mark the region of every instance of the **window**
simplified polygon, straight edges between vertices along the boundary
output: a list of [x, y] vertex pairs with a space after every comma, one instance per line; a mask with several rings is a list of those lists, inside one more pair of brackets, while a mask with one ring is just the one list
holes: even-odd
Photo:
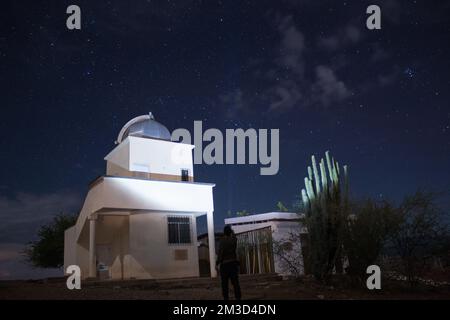
[[190, 217], [176, 216], [169, 216], [168, 219], [168, 226], [169, 244], [186, 244], [191, 243], [190, 226]]
[[186, 169], [182, 169], [181, 171], [181, 175], [182, 181], [189, 181], [189, 171]]

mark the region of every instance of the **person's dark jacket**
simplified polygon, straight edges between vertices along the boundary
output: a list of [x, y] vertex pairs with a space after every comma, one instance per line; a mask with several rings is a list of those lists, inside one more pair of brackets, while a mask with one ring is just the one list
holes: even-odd
[[237, 240], [234, 234], [230, 235], [232, 236], [225, 236], [220, 240], [219, 247], [218, 257], [216, 263], [217, 265], [226, 263], [230, 262], [234, 262], [238, 261], [236, 253], [237, 244]]

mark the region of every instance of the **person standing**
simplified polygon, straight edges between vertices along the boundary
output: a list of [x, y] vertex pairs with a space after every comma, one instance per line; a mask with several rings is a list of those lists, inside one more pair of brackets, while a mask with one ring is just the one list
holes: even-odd
[[219, 248], [218, 257], [216, 263], [216, 267], [218, 267], [220, 272], [221, 280], [222, 292], [224, 300], [229, 300], [228, 288], [229, 280], [230, 280], [233, 286], [234, 290], [235, 299], [240, 301], [241, 297], [241, 291], [239, 283], [239, 262], [237, 258], [236, 250], [237, 246], [237, 240], [235, 234], [230, 226], [224, 226], [224, 235], [219, 244]]

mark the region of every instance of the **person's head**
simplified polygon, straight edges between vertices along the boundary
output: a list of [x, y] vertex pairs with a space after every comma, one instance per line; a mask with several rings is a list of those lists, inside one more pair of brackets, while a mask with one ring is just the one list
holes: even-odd
[[228, 225], [225, 226], [223, 231], [225, 236], [229, 236], [232, 235], [233, 231], [231, 227]]

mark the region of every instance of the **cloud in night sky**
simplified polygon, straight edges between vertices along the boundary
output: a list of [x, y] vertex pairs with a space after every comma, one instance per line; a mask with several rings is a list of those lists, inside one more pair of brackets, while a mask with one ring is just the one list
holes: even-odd
[[[253, 64], [255, 77], [252, 81], [256, 83], [267, 83], [266, 89], [262, 94], [256, 97], [246, 92], [245, 86], [231, 91], [219, 97], [220, 103], [226, 111], [228, 116], [235, 116], [241, 112], [256, 111], [260, 112], [261, 106], [267, 106], [265, 112], [273, 114], [283, 114], [293, 109], [298, 108], [330, 107], [333, 103], [342, 101], [351, 96], [351, 89], [338, 75], [335, 66], [322, 63], [311, 63], [311, 59], [307, 54], [309, 50], [306, 45], [307, 39], [296, 24], [292, 15], [275, 17], [275, 30], [278, 35], [278, 43], [275, 47], [273, 59], [267, 63], [266, 61]], [[362, 36], [360, 30], [351, 24], [339, 30], [334, 34], [317, 42], [317, 47], [327, 46], [329, 50], [340, 50], [361, 40]], [[349, 61], [343, 61], [341, 65], [347, 66]]]
[[313, 86], [314, 97], [315, 97], [325, 106], [329, 106], [332, 102], [336, 101], [340, 101], [348, 97], [350, 93], [345, 84], [337, 78], [336, 74], [329, 67], [320, 65], [315, 68], [316, 76], [316, 81]]
[[[257, 59], [249, 56], [249, 68], [253, 75], [237, 88], [219, 96], [220, 105], [224, 107], [227, 117], [233, 117], [242, 114], [258, 113], [262, 112], [268, 115], [282, 115], [297, 109], [329, 108], [338, 106], [342, 107], [347, 99], [395, 84], [401, 73], [397, 65], [379, 68], [393, 55], [377, 41], [366, 44], [371, 48], [368, 68], [374, 68], [374, 77], [357, 78], [352, 74], [352, 81], [347, 80], [348, 74], [358, 58], [359, 52], [368, 36], [363, 28], [364, 22], [360, 17], [356, 17], [328, 34], [319, 32], [303, 32], [298, 22], [293, 15], [270, 14], [274, 31], [277, 35], [276, 45], [272, 49], [272, 59]], [[391, 1], [386, 1], [386, 10], [391, 20], [399, 14], [399, 5]], [[254, 94], [254, 87], [264, 88], [260, 93]], [[320, 55], [314, 54], [320, 51]]]
[[299, 102], [302, 97], [301, 89], [295, 81], [289, 80], [283, 80], [278, 84], [270, 89], [273, 95], [273, 98], [270, 105], [269, 111], [286, 111], [292, 108]]
[[332, 51], [337, 50], [345, 46], [356, 43], [361, 40], [362, 36], [361, 32], [358, 28], [350, 24], [345, 27], [338, 30], [336, 34], [324, 37], [320, 37], [318, 40], [318, 46], [326, 49]]
[[38, 230], [40, 226], [48, 222], [57, 214], [62, 212], [75, 214], [77, 209], [82, 205], [81, 199], [77, 194], [69, 192], [58, 192], [46, 194], [37, 194], [20, 192], [13, 198], [4, 196], [0, 197], [0, 210], [2, 217], [2, 223], [0, 226], [0, 279], [20, 278], [53, 276], [56, 275], [55, 270], [43, 270], [33, 268], [25, 263], [22, 253], [25, 248], [26, 243], [35, 239]]
[[39, 226], [51, 220], [57, 214], [62, 212], [69, 213], [76, 213], [75, 211], [82, 204], [78, 195], [68, 192], [58, 192], [40, 195], [31, 193], [20, 192], [13, 198], [4, 196], [0, 197], [0, 211], [2, 215], [2, 223], [0, 226], [0, 242], [4, 242], [25, 243], [31, 240]]
[[282, 67], [288, 68], [294, 73], [302, 75], [304, 70], [304, 63], [302, 55], [305, 48], [305, 42], [303, 34], [298, 30], [293, 21], [292, 16], [287, 16], [282, 19], [278, 27], [279, 32], [281, 36], [281, 40], [280, 53], [276, 60], [278, 64]]
[[13, 198], [4, 196], [0, 197], [0, 211], [2, 215], [2, 223], [0, 227], [0, 241], [4, 242], [25, 243], [33, 239], [39, 226], [48, 222], [57, 214], [62, 212], [67, 213], [77, 213], [76, 211], [81, 205], [81, 198], [76, 194], [69, 192], [58, 192], [46, 194], [37, 194], [20, 192]]
[[[304, 67], [305, 63], [303, 54], [305, 49], [305, 38], [295, 25], [292, 16], [283, 17], [278, 26], [279, 34], [281, 38], [281, 42], [278, 50], [279, 54], [275, 59], [275, 63], [278, 69], [273, 72], [271, 81], [275, 80], [276, 84], [269, 89], [269, 93], [271, 97], [269, 103], [269, 111], [285, 111], [290, 109], [296, 105], [303, 96], [301, 86], [304, 80]], [[291, 76], [286, 77], [287, 73]]]

